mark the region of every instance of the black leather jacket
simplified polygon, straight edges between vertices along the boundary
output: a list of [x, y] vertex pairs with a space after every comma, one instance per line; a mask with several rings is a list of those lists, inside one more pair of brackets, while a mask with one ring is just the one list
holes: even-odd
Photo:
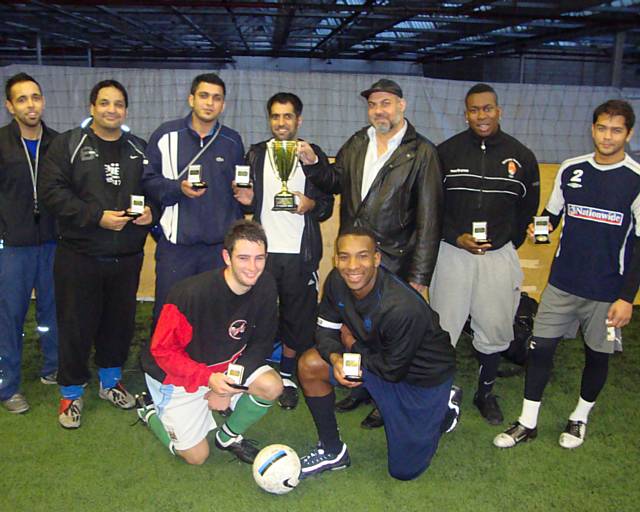
[[417, 133], [414, 127], [407, 121], [408, 126], [401, 143], [378, 174], [365, 198], [361, 199], [362, 176], [369, 139], [366, 127], [354, 134], [341, 148], [336, 158], [332, 173], [315, 172], [308, 177], [325, 192], [341, 193], [340, 220], [341, 230], [353, 225], [366, 226], [375, 233], [379, 242], [384, 265], [407, 281], [425, 285], [430, 284], [437, 256], [440, 234], [443, 195], [439, 160], [435, 147], [429, 140]]
[[[305, 183], [304, 195], [316, 201], [315, 207], [310, 211], [304, 214], [305, 225], [302, 237], [300, 252], [305, 270], [312, 272], [316, 271], [322, 256], [322, 241], [319, 223], [329, 218], [333, 212], [334, 200], [332, 195], [322, 192], [307, 179]], [[259, 223], [262, 209], [263, 193], [263, 172], [267, 141], [263, 141], [250, 147], [245, 159], [251, 170], [251, 178], [253, 182], [254, 196], [253, 202], [249, 210], [254, 213], [254, 219]], [[330, 173], [330, 165], [325, 154], [318, 146], [311, 144], [318, 158], [318, 163], [312, 166], [301, 165], [306, 177], [311, 169], [323, 170]]]

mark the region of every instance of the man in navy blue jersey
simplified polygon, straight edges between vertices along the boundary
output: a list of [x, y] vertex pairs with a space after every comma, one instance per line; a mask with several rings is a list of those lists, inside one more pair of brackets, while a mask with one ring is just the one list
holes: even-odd
[[[570, 449], [577, 448], [584, 442], [589, 414], [606, 381], [609, 357], [620, 337], [620, 329], [629, 323], [632, 315], [632, 305], [640, 280], [640, 165], [625, 154], [624, 146], [631, 138], [636, 116], [627, 101], [610, 100], [596, 108], [593, 115], [592, 134], [595, 152], [567, 160], [560, 167], [551, 196], [543, 215], [549, 215], [551, 231], [563, 220], [561, 239], [535, 321], [525, 381], [524, 399], [521, 415], [513, 425], [494, 439], [494, 446], [507, 448], [536, 437], [538, 414], [544, 389], [549, 379], [554, 354], [561, 337], [575, 331], [575, 324], [579, 322], [584, 339], [585, 359], [578, 402], [558, 440], [561, 446]], [[533, 236], [532, 224], [528, 235]]]

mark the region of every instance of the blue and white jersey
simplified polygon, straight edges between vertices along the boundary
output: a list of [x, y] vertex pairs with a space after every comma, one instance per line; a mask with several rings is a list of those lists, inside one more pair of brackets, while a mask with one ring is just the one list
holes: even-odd
[[609, 165], [596, 164], [593, 153], [567, 160], [563, 162], [557, 174], [553, 190], [546, 209], [553, 215], [563, 215], [564, 223], [558, 248], [551, 270], [549, 281], [553, 286], [572, 294], [592, 300], [607, 302], [618, 300], [623, 283], [623, 275], [630, 261], [634, 236], [640, 236], [640, 165], [627, 155], [623, 161]]

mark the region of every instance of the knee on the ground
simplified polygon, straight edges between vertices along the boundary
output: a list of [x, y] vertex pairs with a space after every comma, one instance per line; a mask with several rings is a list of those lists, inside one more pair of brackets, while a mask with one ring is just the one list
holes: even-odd
[[209, 448], [208, 443], [201, 446], [197, 446], [193, 448], [186, 450], [180, 451], [176, 450], [177, 455], [179, 455], [187, 464], [194, 465], [201, 465], [205, 463], [209, 456]]

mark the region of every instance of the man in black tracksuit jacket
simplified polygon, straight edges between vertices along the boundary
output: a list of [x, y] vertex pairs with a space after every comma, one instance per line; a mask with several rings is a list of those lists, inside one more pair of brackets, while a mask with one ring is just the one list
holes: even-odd
[[4, 374], [0, 392], [0, 402], [11, 413], [24, 413], [30, 408], [20, 389], [24, 322], [33, 289], [36, 293], [36, 316], [43, 358], [40, 376], [43, 383], [54, 384], [58, 364], [57, 349], [57, 330], [53, 282], [53, 259], [55, 251], [56, 230], [54, 217], [39, 203], [35, 187], [38, 178], [39, 166], [56, 132], [47, 127], [41, 119], [45, 103], [40, 86], [32, 77], [22, 72], [8, 78], [6, 86], [7, 96], [6, 105], [13, 117], [12, 122], [0, 129], [0, 358], [3, 363]]
[[[298, 139], [298, 153], [299, 163], [289, 179], [288, 187], [297, 197], [297, 209], [293, 211], [272, 211], [274, 193], [278, 192], [281, 184], [277, 177], [267, 152], [267, 140], [251, 146], [245, 159], [251, 170], [253, 197], [249, 208], [254, 214], [254, 220], [262, 224], [269, 242], [269, 255], [266, 269], [277, 279], [279, 300], [279, 323], [278, 338], [283, 344], [283, 352], [279, 370], [284, 384], [284, 391], [279, 399], [280, 406], [286, 409], [294, 409], [298, 403], [297, 387], [293, 379], [297, 355], [313, 346], [317, 310], [318, 284], [317, 272], [322, 253], [322, 241], [319, 223], [329, 218], [333, 210], [333, 195], [322, 192], [305, 176], [317, 168], [330, 171], [330, 165], [324, 152], [316, 145]], [[271, 97], [266, 104], [274, 140], [297, 140], [297, 131], [302, 121], [302, 102], [294, 93], [280, 92]]]
[[[342, 368], [344, 353], [357, 353], [361, 356], [362, 386], [368, 389], [383, 414], [388, 450], [389, 475], [402, 480], [414, 479], [427, 469], [436, 450], [445, 418], [455, 367], [455, 352], [445, 331], [440, 328], [438, 317], [418, 293], [403, 281], [380, 265], [381, 256], [372, 233], [363, 228], [351, 228], [342, 232], [336, 243], [336, 267], [328, 276], [319, 310], [316, 338], [317, 346], [304, 353], [299, 364], [299, 378], [320, 439], [317, 449], [301, 459], [303, 476], [307, 477], [327, 470], [348, 467], [350, 460], [346, 445], [340, 440], [333, 407], [335, 397], [333, 386], [357, 387], [361, 384], [346, 379]], [[344, 324], [355, 338], [347, 341], [339, 334]]]
[[[444, 175], [445, 205], [442, 240], [430, 292], [431, 305], [439, 314], [443, 328], [449, 332], [454, 347], [469, 314], [474, 335], [473, 343], [480, 362], [478, 386], [474, 402], [489, 424], [500, 424], [503, 418], [495, 396], [491, 392], [497, 374], [500, 352], [506, 350], [513, 339], [513, 321], [520, 298], [520, 288], [523, 278], [516, 249], [523, 243], [528, 225], [537, 211], [539, 199], [539, 172], [536, 158], [528, 148], [500, 129], [499, 123], [501, 112], [495, 91], [487, 84], [478, 84], [470, 89], [465, 99], [468, 129], [443, 142], [438, 148]], [[485, 222], [488, 241], [483, 242], [473, 238], [472, 231], [474, 222]]]
[[99, 397], [127, 410], [135, 405], [134, 399], [120, 383], [122, 365], [126, 361], [134, 329], [136, 296], [146, 236], [154, 215], [147, 204], [141, 217], [132, 219], [127, 213], [133, 195], [143, 195], [140, 183], [144, 159], [144, 141], [122, 130], [121, 126], [126, 116], [127, 97], [125, 88], [117, 82], [110, 80], [97, 83], [91, 94], [91, 110], [93, 121], [89, 127], [71, 129], [54, 140], [44, 162], [39, 187], [41, 201], [57, 217], [60, 229], [60, 239], [55, 258], [54, 271], [60, 340], [58, 381], [62, 396], [58, 420], [64, 428], [79, 428], [84, 385], [90, 378], [88, 360], [93, 344], [100, 378]]

